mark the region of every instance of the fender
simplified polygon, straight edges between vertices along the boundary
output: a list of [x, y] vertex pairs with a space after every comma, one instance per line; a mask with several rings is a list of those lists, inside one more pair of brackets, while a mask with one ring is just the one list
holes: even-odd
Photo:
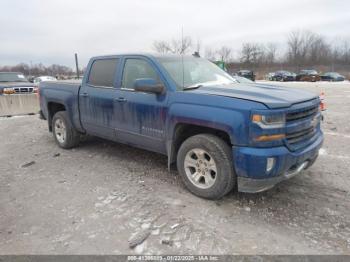
[[166, 133], [167, 135], [166, 146], [168, 158], [168, 169], [175, 160], [177, 149], [175, 145], [176, 139], [179, 134], [176, 134], [178, 125], [193, 125], [199, 127], [203, 127], [203, 133], [206, 129], [217, 130], [225, 133], [228, 135], [231, 145], [238, 145], [246, 143], [248, 126], [244, 124], [247, 120], [246, 111], [239, 111], [221, 107], [208, 105], [191, 104], [183, 103], [173, 103], [169, 108], [166, 127], [167, 127]]
[[85, 132], [80, 123], [80, 117], [78, 105], [78, 95], [75, 95], [73, 90], [69, 90], [61, 88], [62, 89], [56, 89], [51, 88], [47, 89], [43, 89], [40, 97], [43, 99], [42, 103], [45, 107], [44, 113], [48, 120], [51, 121], [49, 111], [49, 103], [55, 103], [63, 105], [68, 113], [69, 118], [73, 126], [80, 132]]

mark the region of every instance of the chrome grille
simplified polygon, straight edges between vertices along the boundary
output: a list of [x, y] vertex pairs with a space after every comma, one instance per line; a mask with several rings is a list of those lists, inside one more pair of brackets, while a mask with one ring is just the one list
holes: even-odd
[[293, 121], [300, 120], [304, 119], [313, 115], [316, 115], [319, 109], [317, 104], [317, 106], [312, 106], [314, 107], [304, 109], [300, 111], [292, 112], [288, 113], [286, 116], [286, 121], [288, 122]]
[[319, 100], [315, 100], [297, 105], [286, 113], [286, 136], [285, 141], [290, 150], [294, 151], [305, 147], [311, 143], [316, 139], [319, 128], [319, 124], [321, 117], [319, 109]]
[[314, 136], [316, 132], [316, 128], [312, 126], [313, 127], [308, 128], [304, 130], [292, 133], [286, 135], [286, 138], [289, 144], [295, 144], [299, 142], [310, 138]]
[[16, 93], [32, 93], [33, 91], [33, 87], [15, 87], [14, 89]]

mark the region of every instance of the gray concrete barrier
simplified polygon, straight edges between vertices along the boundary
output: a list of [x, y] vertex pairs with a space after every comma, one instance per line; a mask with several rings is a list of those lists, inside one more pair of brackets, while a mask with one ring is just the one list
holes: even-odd
[[39, 103], [38, 98], [36, 94], [15, 94], [11, 95], [4, 95], [0, 96], [0, 117], [3, 116], [24, 115], [25, 114], [39, 113]]

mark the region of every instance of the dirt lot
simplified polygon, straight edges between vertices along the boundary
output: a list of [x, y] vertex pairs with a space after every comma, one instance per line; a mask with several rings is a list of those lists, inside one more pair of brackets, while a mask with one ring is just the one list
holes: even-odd
[[[66, 151], [58, 148], [47, 128], [47, 124], [36, 116], [4, 118], [0, 119], [0, 254], [132, 254], [136, 253], [153, 254], [350, 254], [350, 124], [347, 118], [350, 112], [350, 84], [326, 83], [288, 83], [283, 85], [305, 88], [317, 93], [325, 91], [328, 108], [324, 120], [325, 141], [318, 160], [311, 169], [267, 192], [253, 195], [233, 193], [219, 201], [209, 201], [198, 198], [187, 192], [176, 173], [167, 171], [166, 157], [145, 151], [118, 144], [96, 139], [84, 143], [78, 148]], [[128, 239], [136, 233], [140, 237], [150, 232], [148, 238], [134, 249], [129, 248]]]

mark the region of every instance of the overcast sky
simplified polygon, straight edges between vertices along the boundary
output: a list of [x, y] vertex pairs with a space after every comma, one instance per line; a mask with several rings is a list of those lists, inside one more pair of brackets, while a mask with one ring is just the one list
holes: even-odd
[[172, 38], [181, 36], [181, 28], [184, 27], [184, 35], [190, 35], [195, 40], [200, 39], [204, 52], [205, 47], [217, 48], [223, 45], [231, 47], [236, 55], [243, 42], [275, 42], [282, 46], [291, 30], [306, 29], [325, 35], [331, 40], [342, 38], [350, 39], [350, 0], [247, 0], [243, 1], [233, 0], [21, 0], [0, 0], [0, 65], [8, 64], [12, 65], [21, 62], [43, 63], [47, 64], [57, 63], [74, 66], [74, 53], [78, 52], [82, 68], [86, 64], [90, 56], [135, 51], [147, 52], [152, 50], [152, 44], [154, 40], [168, 40]]

